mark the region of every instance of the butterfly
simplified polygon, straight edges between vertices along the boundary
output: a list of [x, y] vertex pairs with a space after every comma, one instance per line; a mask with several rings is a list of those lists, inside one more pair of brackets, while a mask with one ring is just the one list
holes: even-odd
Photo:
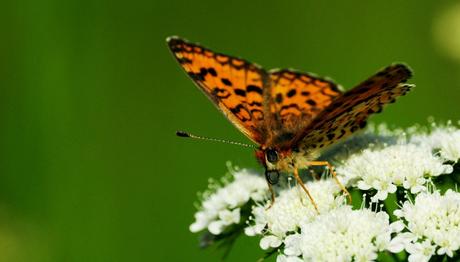
[[[290, 69], [275, 69], [267, 71], [260, 66], [243, 59], [216, 52], [178, 37], [168, 37], [167, 42], [172, 53], [181, 66], [192, 80], [229, 120], [239, 130], [257, 145], [255, 156], [265, 168], [265, 174], [272, 196], [272, 205], [275, 199], [272, 185], [277, 183], [280, 171], [292, 173], [306, 193], [317, 211], [317, 205], [299, 176], [298, 169], [314, 166], [326, 166], [343, 191], [350, 196], [347, 190], [338, 180], [331, 164], [326, 161], [315, 161], [324, 148], [345, 138], [365, 127], [366, 121], [371, 114], [379, 113], [386, 104], [393, 103], [398, 97], [406, 94], [414, 86], [406, 83], [413, 73], [405, 64], [393, 64], [385, 68], [350, 90], [343, 92], [339, 86], [329, 79], [319, 77], [313, 74]], [[189, 136], [181, 131], [178, 136]]]

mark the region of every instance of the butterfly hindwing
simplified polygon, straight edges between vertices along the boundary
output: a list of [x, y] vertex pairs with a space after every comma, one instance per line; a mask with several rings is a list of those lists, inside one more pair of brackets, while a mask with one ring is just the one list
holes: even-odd
[[322, 148], [348, 136], [365, 126], [367, 118], [372, 114], [380, 112], [385, 105], [394, 102], [396, 98], [405, 94], [409, 91], [412, 86], [404, 83], [411, 77], [411, 72], [405, 65], [399, 64], [395, 64], [384, 69], [356, 87], [350, 90], [335, 100], [322, 112], [300, 133], [291, 141], [291, 147], [298, 148], [303, 152], [307, 153]]
[[263, 122], [265, 115], [263, 104], [263, 96], [264, 84], [268, 79], [267, 73], [257, 65], [242, 59], [214, 52], [206, 48], [199, 45], [190, 43], [182, 39], [175, 37], [170, 37], [167, 41], [172, 53], [183, 68], [192, 79], [200, 88], [226, 116], [237, 128], [252, 140], [260, 144], [263, 144], [262, 131]]

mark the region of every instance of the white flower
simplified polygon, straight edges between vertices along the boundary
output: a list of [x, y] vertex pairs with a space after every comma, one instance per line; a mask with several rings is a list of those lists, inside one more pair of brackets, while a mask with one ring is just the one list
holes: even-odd
[[282, 254], [277, 256], [276, 262], [302, 262], [304, 261], [300, 258], [295, 256], [287, 256]]
[[454, 170], [451, 165], [444, 165], [442, 159], [433, 155], [430, 147], [426, 146], [400, 142], [400, 143], [382, 148], [370, 148], [363, 150], [361, 154], [356, 154], [351, 156], [341, 165], [337, 167], [337, 173], [345, 176], [345, 180], [351, 185], [356, 185], [359, 189], [366, 190], [373, 189], [377, 190], [377, 194], [370, 199], [375, 202], [387, 199], [388, 193], [394, 193], [398, 186], [402, 186], [413, 193], [417, 193], [426, 189], [425, 185], [428, 178], [450, 173]]
[[260, 247], [265, 250], [270, 248], [274, 248], [279, 247], [282, 243], [282, 239], [281, 239], [278, 237], [271, 235], [270, 235], [262, 238], [260, 242]]
[[220, 234], [225, 228], [225, 226], [223, 222], [218, 220], [214, 221], [212, 221], [208, 226], [208, 231], [213, 234], [216, 235]]
[[217, 235], [223, 232], [230, 225], [240, 223], [240, 207], [247, 203], [249, 200], [260, 201], [266, 198], [268, 189], [266, 181], [263, 177], [252, 174], [248, 170], [242, 169], [244, 170], [234, 171], [233, 176], [234, 180], [219, 188], [213, 193], [204, 194], [204, 200], [201, 204], [201, 208], [195, 215], [195, 222], [190, 225], [190, 231], [194, 232], [198, 232], [207, 228], [210, 233]]
[[431, 244], [430, 240], [426, 240], [420, 243], [418, 242], [413, 243], [411, 242], [407, 244], [406, 249], [409, 254], [408, 261], [411, 262], [424, 262], [424, 261], [428, 262], [432, 255], [434, 255], [435, 251], [435, 246]]
[[300, 242], [302, 235], [298, 233], [295, 233], [295, 234], [287, 236], [284, 241], [285, 246], [284, 251], [285, 254], [289, 256], [293, 256], [297, 257], [301, 255], [302, 253], [302, 251], [300, 247]]
[[[377, 259], [377, 252], [382, 251], [388, 248], [393, 230], [389, 222], [389, 215], [383, 212], [374, 212], [368, 209], [352, 210], [350, 206], [342, 206], [327, 213], [319, 215], [312, 221], [303, 223], [301, 227], [301, 231], [297, 247], [301, 250], [302, 257], [306, 261], [368, 261]], [[294, 255], [298, 254], [294, 251]]]
[[239, 223], [240, 219], [240, 208], [237, 208], [231, 211], [229, 210], [224, 210], [220, 211], [218, 216], [220, 220], [225, 224], [223, 225], [228, 225], [235, 224]]
[[[290, 189], [282, 191], [276, 199], [272, 207], [267, 210], [268, 204], [265, 206], [257, 206], [253, 208], [253, 225], [248, 227], [245, 233], [248, 235], [261, 234], [263, 229], [267, 226], [266, 234], [276, 236], [283, 239], [290, 232], [297, 231], [303, 222], [310, 221], [316, 217], [317, 213], [306, 194], [298, 185]], [[335, 181], [329, 179], [310, 182], [305, 184], [315, 201], [318, 207], [320, 213], [324, 213], [331, 209], [341, 205], [344, 201], [343, 196], [336, 197], [341, 191]]]
[[211, 212], [200, 211], [196, 213], [195, 214], [195, 222], [192, 224], [191, 224], [189, 228], [191, 232], [198, 232], [202, 230], [207, 227], [210, 223], [215, 217]]
[[[399, 234], [391, 240], [391, 241], [387, 249], [391, 252], [394, 253], [398, 253], [404, 250], [405, 248], [410, 242], [415, 240], [416, 239], [413, 235], [412, 233], [405, 232]], [[399, 222], [401, 221], [396, 221], [398, 222], [394, 222], [393, 224]], [[402, 230], [401, 228], [400, 232]]]
[[429, 134], [417, 134], [412, 137], [412, 141], [417, 143], [424, 144], [430, 146], [432, 150], [439, 151], [440, 155], [443, 159], [451, 161], [456, 162], [460, 159], [460, 130], [453, 126], [449, 125], [444, 127], [437, 127]]
[[250, 217], [250, 219], [253, 224], [252, 226], [249, 226], [245, 228], [245, 234], [249, 236], [254, 236], [262, 233], [267, 223], [266, 217], [265, 214], [265, 208], [261, 206], [253, 206], [252, 215], [254, 215]]
[[[392, 240], [400, 242], [410, 254], [409, 259], [413, 261], [427, 261], [435, 252], [439, 255], [445, 254], [452, 258], [454, 252], [460, 248], [460, 194], [449, 189], [443, 196], [437, 191], [432, 193], [424, 192], [417, 195], [413, 204], [411, 201], [405, 201], [401, 209], [395, 211], [395, 215], [399, 217], [405, 222], [408, 232], [402, 233]], [[398, 252], [398, 250], [392, 250], [392, 252]]]

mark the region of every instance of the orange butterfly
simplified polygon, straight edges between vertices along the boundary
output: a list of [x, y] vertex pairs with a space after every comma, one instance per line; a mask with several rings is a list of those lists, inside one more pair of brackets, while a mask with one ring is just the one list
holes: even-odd
[[[411, 71], [404, 64], [394, 64], [387, 67], [354, 88], [344, 93], [332, 81], [312, 75], [289, 69], [276, 69], [267, 71], [255, 64], [242, 59], [214, 52], [200, 45], [192, 43], [177, 37], [169, 37], [167, 41], [170, 49], [182, 67], [196, 84], [238, 129], [254, 142], [258, 144], [256, 157], [265, 168], [265, 175], [274, 201], [274, 193], [271, 185], [277, 183], [280, 171], [293, 173], [298, 182], [306, 192], [315, 208], [316, 204], [298, 174], [298, 169], [310, 166], [327, 166], [343, 191], [350, 196], [347, 190], [340, 184], [332, 167], [327, 161], [315, 161], [323, 148], [349, 136], [366, 125], [366, 120], [371, 114], [380, 112], [383, 106], [394, 102], [396, 98], [407, 93], [414, 85], [404, 84], [411, 76]], [[179, 131], [178, 136], [192, 136]]]

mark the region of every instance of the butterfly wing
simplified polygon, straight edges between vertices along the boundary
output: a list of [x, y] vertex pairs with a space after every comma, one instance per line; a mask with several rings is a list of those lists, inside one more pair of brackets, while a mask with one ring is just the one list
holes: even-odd
[[242, 59], [214, 52], [200, 45], [191, 43], [177, 37], [169, 37], [167, 41], [170, 49], [177, 60], [186, 72], [197, 85], [239, 130], [256, 143], [262, 144], [265, 139], [263, 137], [263, 123], [265, 115], [263, 105], [263, 94], [264, 86], [268, 79], [267, 73], [259, 66]]
[[357, 86], [336, 99], [321, 113], [301, 132], [291, 141], [291, 148], [297, 148], [306, 154], [331, 144], [350, 135], [356, 131], [364, 127], [367, 119], [371, 114], [380, 112], [384, 105], [394, 102], [396, 98], [407, 93], [413, 86], [405, 83], [411, 76], [411, 72], [405, 65], [399, 64], [395, 64], [384, 69]]
[[268, 142], [269, 146], [277, 145], [279, 148], [284, 143], [288, 142], [299, 132], [304, 128], [321, 112], [330, 105], [332, 101], [342, 94], [340, 88], [333, 82], [329, 80], [317, 77], [309, 73], [302, 73], [295, 70], [287, 69], [274, 69], [269, 72], [271, 81], [270, 90], [270, 115], [271, 119], [267, 125], [272, 130], [273, 136]]

